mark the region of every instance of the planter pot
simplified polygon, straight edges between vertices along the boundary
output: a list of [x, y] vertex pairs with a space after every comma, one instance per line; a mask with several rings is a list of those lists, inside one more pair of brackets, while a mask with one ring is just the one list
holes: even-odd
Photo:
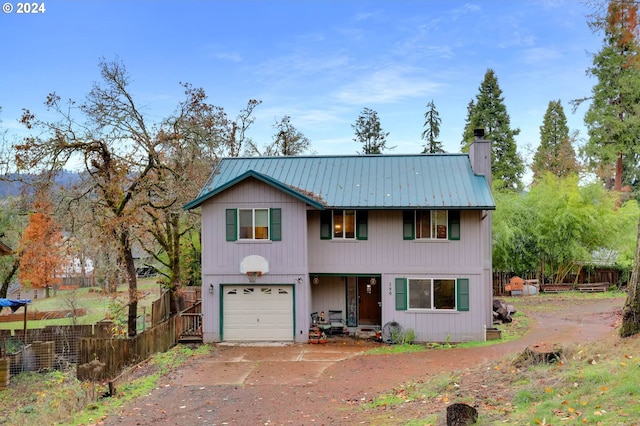
[[501, 330], [500, 330], [496, 328], [487, 328], [486, 331], [486, 340], [488, 341], [493, 340], [497, 340], [501, 339]]

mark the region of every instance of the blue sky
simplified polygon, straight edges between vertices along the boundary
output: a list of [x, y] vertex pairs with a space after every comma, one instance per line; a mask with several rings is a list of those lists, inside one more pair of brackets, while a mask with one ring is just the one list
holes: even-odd
[[47, 117], [42, 103], [49, 92], [81, 101], [99, 78], [99, 58], [123, 60], [132, 78], [131, 92], [151, 120], [158, 121], [171, 113], [183, 96], [179, 81], [205, 88], [211, 103], [221, 107], [234, 118], [251, 97], [262, 100], [249, 136], [261, 146], [272, 141], [274, 121], [288, 114], [293, 125], [309, 138], [316, 154], [354, 154], [362, 148], [355, 142], [352, 125], [364, 107], [377, 111], [394, 153], [421, 152], [425, 105], [433, 99], [442, 120], [440, 137], [447, 152], [459, 152], [468, 102], [475, 97], [488, 67], [496, 72], [513, 127], [522, 129], [516, 139], [520, 153], [529, 158], [538, 144], [540, 126], [549, 101], [561, 99], [571, 128], [586, 136], [583, 124], [584, 106], [573, 115], [568, 101], [589, 95], [595, 81], [584, 74], [602, 43], [599, 35], [592, 34], [586, 23], [587, 7], [577, 0], [375, 1], [340, 0], [254, 1], [46, 1], [44, 14], [26, 15], [13, 12], [0, 14], [0, 126], [14, 133], [23, 132], [17, 122], [23, 107]]

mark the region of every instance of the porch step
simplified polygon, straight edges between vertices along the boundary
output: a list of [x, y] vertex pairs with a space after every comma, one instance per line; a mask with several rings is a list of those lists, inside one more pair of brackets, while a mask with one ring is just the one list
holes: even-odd
[[184, 344], [193, 343], [203, 343], [203, 337], [201, 336], [182, 336], [178, 338], [178, 343], [186, 343]]
[[376, 337], [376, 333], [380, 331], [379, 327], [372, 326], [374, 327], [360, 327], [356, 330], [355, 335], [356, 338], [365, 339], [372, 339]]

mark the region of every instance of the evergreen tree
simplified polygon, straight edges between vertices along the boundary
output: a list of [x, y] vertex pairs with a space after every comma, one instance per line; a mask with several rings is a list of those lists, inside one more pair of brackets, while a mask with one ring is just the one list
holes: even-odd
[[569, 135], [569, 130], [566, 117], [560, 100], [555, 101], [550, 101], [540, 129], [540, 144], [533, 158], [532, 170], [534, 175], [534, 181], [538, 181], [544, 173], [549, 172], [559, 177], [563, 177], [578, 172], [578, 167], [575, 156], [575, 152], [572, 145], [572, 139]]
[[475, 138], [474, 132], [475, 128], [471, 125], [468, 124], [472, 122], [472, 118], [474, 114], [475, 107], [475, 103], [472, 98], [467, 105], [467, 112], [465, 120], [467, 124], [464, 129], [462, 143], [462, 152], [468, 152], [468, 148], [470, 143], [466, 141], [473, 141]]
[[584, 119], [588, 129], [589, 139], [583, 150], [590, 164], [610, 189], [621, 190], [622, 186], [630, 184], [638, 179], [640, 158], [640, 109], [640, 49], [638, 38], [640, 23], [638, 15], [638, 4], [632, 0], [617, 0], [609, 2], [603, 11], [593, 16], [589, 24], [594, 32], [604, 34], [602, 48], [593, 58], [593, 66], [586, 71], [598, 80], [593, 88], [591, 96], [573, 101], [575, 108], [585, 101], [592, 101]]
[[[390, 132], [383, 132], [377, 112], [365, 107], [356, 121], [356, 123], [352, 125], [356, 136], [353, 140], [362, 144], [363, 148], [362, 154], [382, 154], [386, 148], [387, 150], [386, 139]], [[389, 149], [393, 149], [393, 147], [387, 149]]]
[[432, 99], [427, 105], [427, 110], [424, 115], [425, 121], [423, 126], [425, 129], [420, 137], [428, 143], [424, 145], [423, 153], [443, 153], [444, 151], [442, 142], [437, 140], [439, 136], [440, 132], [441, 119], [435, 105], [434, 101]]
[[523, 160], [517, 152], [517, 148], [514, 136], [519, 135], [520, 129], [511, 129], [510, 120], [498, 82], [493, 69], [488, 69], [476, 95], [476, 100], [468, 105], [468, 112], [467, 121], [463, 135], [462, 151], [468, 151], [469, 145], [474, 141], [473, 132], [475, 128], [483, 128], [485, 132], [485, 138], [492, 141], [492, 172], [494, 182], [500, 181], [505, 188], [517, 190], [522, 186], [521, 179], [524, 172]]

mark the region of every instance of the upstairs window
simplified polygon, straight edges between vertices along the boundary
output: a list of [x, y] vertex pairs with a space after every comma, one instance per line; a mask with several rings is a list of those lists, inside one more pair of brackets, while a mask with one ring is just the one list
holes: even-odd
[[355, 219], [356, 215], [355, 210], [335, 210], [333, 216], [333, 238], [355, 239]]
[[239, 239], [246, 239], [265, 240], [269, 239], [269, 209], [238, 209]]
[[348, 239], [368, 240], [368, 211], [364, 210], [356, 210], [350, 209], [348, 210], [326, 210], [321, 212], [320, 229], [321, 238], [326, 240], [335, 239], [350, 240]]
[[281, 209], [277, 208], [255, 208], [251, 209], [226, 209], [226, 241], [247, 240], [266, 240], [277, 241], [281, 240]]
[[408, 240], [460, 240], [460, 212], [457, 210], [408, 210], [403, 212], [403, 239]]

